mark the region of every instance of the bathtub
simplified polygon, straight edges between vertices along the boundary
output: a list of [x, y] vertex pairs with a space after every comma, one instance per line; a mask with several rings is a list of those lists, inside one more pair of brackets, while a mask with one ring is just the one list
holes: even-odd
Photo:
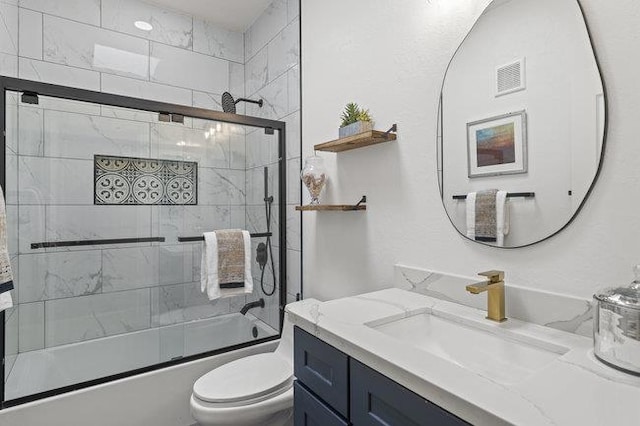
[[250, 314], [231, 313], [226, 315], [163, 327], [150, 329], [22, 353], [18, 355], [5, 383], [5, 397], [7, 401], [63, 387], [98, 379], [171, 361], [277, 335], [278, 331]]

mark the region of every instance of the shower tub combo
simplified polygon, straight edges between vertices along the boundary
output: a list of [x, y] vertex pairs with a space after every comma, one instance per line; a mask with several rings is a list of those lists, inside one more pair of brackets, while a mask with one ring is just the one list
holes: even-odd
[[[0, 76], [2, 95], [0, 125], [5, 131], [0, 137], [0, 183], [6, 195], [10, 254], [15, 274], [14, 307], [1, 314], [0, 341], [4, 372], [0, 396], [3, 408], [280, 338], [286, 294], [285, 124], [279, 121], [215, 111], [96, 92]], [[252, 238], [254, 293], [210, 302], [200, 291], [200, 257], [203, 232], [227, 228], [249, 229]], [[226, 102], [237, 102], [227, 94]]]

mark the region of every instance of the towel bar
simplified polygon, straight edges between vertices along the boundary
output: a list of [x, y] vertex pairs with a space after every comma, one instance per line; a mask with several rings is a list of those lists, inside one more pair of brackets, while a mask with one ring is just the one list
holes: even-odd
[[[204, 240], [204, 236], [194, 236], [192, 237], [178, 237], [178, 242], [191, 242], [202, 241]], [[269, 237], [273, 236], [271, 232], [266, 232], [264, 233], [252, 233], [250, 234], [251, 238]]]
[[[520, 193], [509, 193], [507, 194], [507, 198], [535, 198], [535, 193], [533, 192], [522, 192]], [[468, 195], [454, 195], [453, 198], [455, 200], [466, 200], [467, 196]]]

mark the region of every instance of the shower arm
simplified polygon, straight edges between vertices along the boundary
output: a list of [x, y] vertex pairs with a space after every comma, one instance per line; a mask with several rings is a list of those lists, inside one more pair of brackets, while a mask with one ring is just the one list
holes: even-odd
[[259, 105], [261, 108], [263, 105], [263, 99], [257, 100], [258, 101], [254, 100], [245, 98], [239, 98], [234, 101], [234, 104], [236, 104], [242, 101], [243, 102], [251, 103]]

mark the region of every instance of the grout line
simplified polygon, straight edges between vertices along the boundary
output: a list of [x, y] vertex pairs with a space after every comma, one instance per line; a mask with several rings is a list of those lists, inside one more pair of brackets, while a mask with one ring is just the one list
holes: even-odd
[[100, 261], [100, 275], [99, 273], [100, 281], [100, 294], [104, 294], [104, 286], [105, 282], [104, 271], [104, 258], [105, 254], [103, 249], [101, 248], [97, 251], [99, 251]]
[[15, 40], [15, 57], [19, 56], [20, 52], [20, 11], [19, 7], [16, 6], [16, 20], [17, 18], [16, 26], [17, 30]]
[[179, 48], [185, 50], [190, 50], [186, 47], [183, 47], [170, 44], [161, 41], [157, 41], [144, 37], [114, 29], [107, 27], [102, 26], [102, 14], [101, 10], [99, 20], [101, 21], [100, 25], [97, 25], [65, 16], [56, 15], [51, 13], [36, 9], [34, 9], [22, 6], [17, 6], [20, 8], [31, 11], [39, 13], [59, 19], [66, 20], [75, 23], [80, 24], [94, 28], [103, 30], [127, 36], [141, 40], [149, 41], [153, 41], [167, 46]]
[[[21, 157], [35, 158], [50, 159], [73, 160], [82, 161], [93, 161], [93, 158], [79, 158], [75, 157], [55, 156], [40, 155], [18, 154], [8, 154], [8, 156]], [[206, 165], [199, 165], [199, 168], [206, 169], [211, 169], [221, 171], [227, 171], [231, 170], [236, 171], [245, 171], [246, 169], [235, 168], [225, 167], [218, 167]], [[189, 162], [188, 160], [172, 159], [164, 159], [170, 161], [176, 161]], [[143, 206], [149, 206], [156, 205], [158, 204], [140, 204]], [[115, 155], [120, 156], [127, 158], [137, 158], [135, 157], [125, 156], [121, 155]], [[44, 205], [48, 203], [42, 203], [40, 204], [30, 204], [33, 205]], [[149, 123], [143, 122], [139, 122], [143, 124], [147, 124]], [[13, 203], [8, 203], [8, 205], [13, 205]], [[175, 204], [175, 206], [180, 206], [180, 204]], [[76, 204], [67, 204], [70, 205], [78, 205]], [[274, 162], [278, 162], [275, 159]], [[153, 144], [151, 146], [153, 149]], [[154, 158], [150, 158], [153, 160]]]
[[[150, 43], [152, 42], [163, 45], [168, 47], [172, 47], [186, 51], [225, 61], [232, 62], [243, 65], [243, 62], [205, 53], [188, 48], [189, 47], [180, 46], [144, 37], [114, 29], [77, 20], [72, 18], [56, 15], [46, 12], [21, 6], [17, 8], [39, 13], [43, 15], [43, 22], [44, 20], [44, 16], [50, 16], [59, 19], [64, 20], [102, 30], [146, 41]], [[193, 44], [193, 31], [192, 33], [192, 46]], [[100, 18], [102, 22], [102, 15]]]
[[[13, 46], [16, 52], [1, 52], [8, 55], [17, 55], [19, 50], [19, 23], [17, 26], [17, 31], [15, 35], [15, 40], [9, 40]], [[9, 27], [7, 24], [11, 18], [6, 15], [0, 15], [0, 25], [4, 27], [9, 33]], [[11, 8], [16, 8], [16, 17], [19, 22], [19, 9], [16, 5], [12, 5], [6, 4]], [[11, 38], [11, 34], [9, 34], [9, 38]]]
[[148, 52], [147, 61], [147, 81], [151, 82], [151, 65], [152, 53], [152, 49], [151, 42], [147, 41]]
[[[17, 107], [43, 111], [58, 112], [68, 114], [82, 115], [90, 117], [101, 117], [110, 120], [118, 120], [135, 123], [140, 123], [156, 125], [161, 125], [165, 128], [178, 128], [197, 131], [204, 130], [200, 128], [190, 127], [183, 124], [182, 125], [178, 125], [170, 123], [158, 123], [156, 119], [150, 120], [134, 119], [130, 118], [105, 115], [105, 111], [114, 110], [123, 110], [125, 111], [155, 116], [155, 113], [151, 111], [147, 111], [124, 107], [112, 106], [101, 104], [90, 104], [90, 106], [99, 106], [101, 112], [98, 114], [91, 112], [84, 111], [84, 112], [65, 110], [60, 107], [56, 108], [32, 107], [32, 106], [20, 103]], [[83, 106], [87, 103], [79, 101], [68, 101], [60, 98], [50, 97], [53, 99], [74, 104], [81, 103]], [[219, 122], [213, 120], [194, 118], [196, 117], [185, 116], [185, 118], [190, 118], [196, 120], [200, 120], [217, 123]]]
[[41, 26], [41, 43], [40, 56], [40, 60], [44, 60], [44, 56], [45, 38], [44, 19], [44, 14], [40, 12]]
[[232, 62], [237, 64], [240, 65], [244, 65], [244, 63], [227, 59], [212, 55], [207, 54], [199, 51], [192, 51], [188, 49], [184, 48], [182, 48], [171, 45], [153, 40], [149, 40], [148, 39], [149, 43], [154, 43], [166, 46], [166, 47], [170, 47], [184, 51], [193, 53], [195, 55], [204, 56], [208, 58], [213, 58], [224, 61], [228, 62]]
[[42, 313], [43, 311], [43, 316], [42, 320], [43, 324], [42, 328], [43, 330], [42, 347], [45, 348], [46, 346], [46, 337], [47, 325], [48, 321], [46, 321], [47, 302], [43, 301], [43, 308]]
[[[151, 328], [152, 324], [153, 309], [152, 302], [152, 297], [151, 290], [150, 287], [148, 291], [149, 309], [149, 327], [147, 328]], [[159, 313], [159, 308], [158, 310], [158, 315]]]
[[194, 285], [196, 288], [200, 281], [185, 281], [187, 282], [182, 282], [170, 284], [163, 284], [159, 283], [156, 285], [149, 285], [142, 287], [137, 287], [103, 292], [99, 293], [85, 294], [37, 300], [19, 303], [19, 305], [24, 305], [43, 304], [56, 301], [85, 299], [97, 296], [119, 295], [123, 293], [132, 292], [136, 292], [142, 294], [143, 290], [148, 290], [150, 294], [151, 289], [163, 287], [170, 287], [185, 286]]
[[[94, 28], [112, 32], [142, 40], [157, 43], [165, 46], [172, 47], [210, 57], [235, 63], [243, 66], [247, 61], [239, 61], [211, 54], [208, 54], [194, 49], [193, 43], [194, 35], [194, 29], [193, 20], [196, 18], [192, 15], [185, 14], [182, 16], [190, 16], [192, 20], [191, 44], [191, 48], [176, 45], [148, 38], [110, 28], [104, 26], [102, 8], [102, 6], [100, 7], [99, 16], [100, 25], [98, 25], [63, 16], [53, 14], [39, 10], [17, 5], [12, 5], [22, 9], [39, 13], [43, 16], [43, 23], [45, 15], [72, 22], [89, 26]], [[231, 31], [217, 25], [211, 21], [205, 21], [218, 28], [232, 33], [241, 34], [243, 37], [243, 48], [244, 46], [244, 38], [245, 32]], [[166, 9], [159, 8], [162, 10], [168, 10]], [[285, 27], [289, 25], [290, 21]]]
[[195, 22], [194, 24], [195, 17], [192, 15], [190, 15], [191, 19], [191, 51], [195, 52]]
[[[168, 88], [179, 89], [185, 91], [189, 91], [192, 97], [191, 103], [193, 104], [193, 92], [204, 93], [208, 95], [216, 95], [215, 93], [200, 89], [191, 87], [177, 86], [169, 83], [159, 82], [148, 79], [133, 77], [129, 75], [125, 75], [94, 70], [94, 69], [68, 65], [52, 61], [36, 59], [24, 56], [18, 56], [18, 66], [19, 64], [19, 59], [24, 59], [30, 61], [54, 65], [55, 66], [78, 70], [89, 73], [93, 75], [97, 75], [99, 80], [100, 91], [104, 91], [104, 76], [110, 76], [125, 79], [132, 82], [143, 82], [152, 85], [156, 85], [162, 88]], [[291, 69], [290, 67], [277, 78], [279, 78]], [[264, 85], [260, 90], [264, 89], [268, 85]], [[106, 93], [116, 93], [118, 92], [109, 91]], [[246, 84], [246, 77], [245, 79], [245, 86]], [[40, 81], [46, 81], [41, 79], [40, 79]]]

